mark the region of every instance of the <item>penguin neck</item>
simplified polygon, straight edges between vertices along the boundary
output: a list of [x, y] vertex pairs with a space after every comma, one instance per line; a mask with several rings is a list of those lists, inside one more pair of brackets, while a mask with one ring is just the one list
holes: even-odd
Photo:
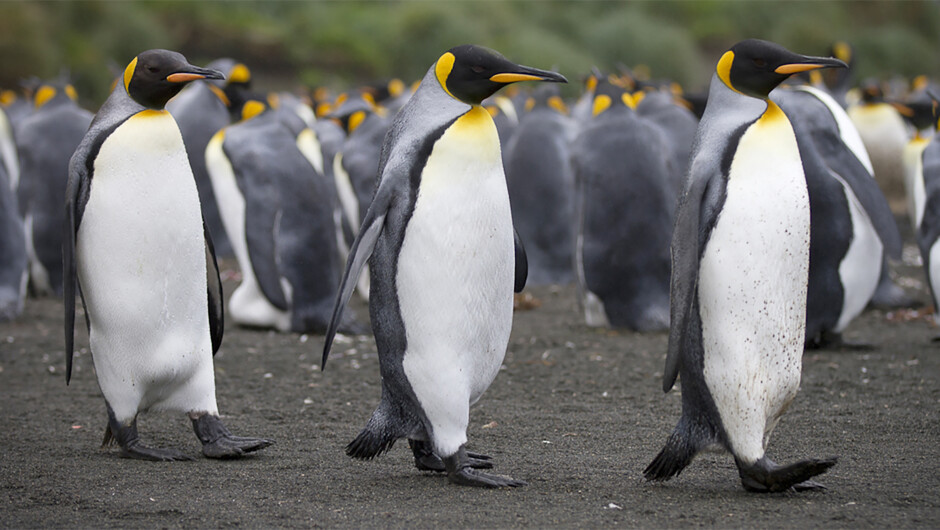
[[[712, 121], [733, 120], [739, 124], [757, 120], [765, 113], [768, 107], [766, 100], [746, 95], [730, 88], [715, 74], [712, 79], [709, 89], [708, 99], [702, 121]], [[729, 108], [734, 110], [729, 112]]]

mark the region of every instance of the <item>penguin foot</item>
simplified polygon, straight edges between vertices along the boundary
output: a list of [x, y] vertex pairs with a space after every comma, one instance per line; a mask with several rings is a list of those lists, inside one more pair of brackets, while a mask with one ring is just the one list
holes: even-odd
[[192, 419], [194, 431], [199, 439], [203, 444], [203, 455], [209, 458], [225, 459], [232, 458], [237, 458], [265, 448], [273, 444], [272, 440], [257, 438], [250, 438], [233, 436], [216, 415], [204, 414], [196, 418]]
[[814, 477], [825, 472], [837, 462], [837, 458], [815, 459], [806, 460], [784, 466], [777, 465], [765, 456], [754, 463], [749, 465], [736, 459], [743, 487], [748, 491], [761, 493], [774, 492], [781, 492], [790, 490], [801, 491], [825, 489], [822, 485], [809, 480]]
[[491, 488], [516, 487], [527, 485], [526, 481], [516, 480], [509, 477], [481, 472], [471, 466], [469, 455], [462, 446], [454, 455], [442, 459], [446, 470], [448, 479], [451, 483], [463, 486], [467, 486]]
[[806, 341], [805, 349], [818, 350], [862, 351], [872, 350], [874, 347], [871, 343], [845, 340], [842, 334], [834, 331], [822, 331], [816, 336]]
[[154, 461], [191, 461], [195, 458], [173, 449], [159, 449], [149, 447], [140, 442], [136, 421], [136, 416], [126, 425], [117, 420], [109, 404], [107, 406], [109, 418], [105, 431], [101, 447], [105, 449], [116, 444], [121, 448], [121, 456], [125, 458]]
[[[422, 471], [446, 472], [446, 467], [442, 459], [432, 452], [429, 443], [422, 441], [409, 439], [408, 442], [414, 454], [416, 468]], [[470, 452], [467, 452], [467, 462], [470, 467], [476, 469], [489, 469], [493, 467], [493, 463], [488, 455]]]

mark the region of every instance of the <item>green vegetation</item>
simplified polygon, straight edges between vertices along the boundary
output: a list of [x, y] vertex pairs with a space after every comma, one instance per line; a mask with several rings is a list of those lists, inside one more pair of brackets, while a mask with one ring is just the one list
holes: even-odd
[[114, 76], [138, 51], [158, 47], [179, 50], [197, 65], [225, 55], [241, 60], [251, 68], [260, 88], [281, 89], [325, 85], [340, 89], [393, 76], [409, 80], [419, 79], [441, 52], [458, 43], [473, 42], [494, 48], [516, 61], [540, 67], [554, 67], [575, 80], [595, 66], [611, 71], [619, 65], [648, 65], [653, 77], [675, 79], [694, 90], [703, 87], [719, 53], [738, 40], [752, 36], [773, 40], [802, 53], [823, 55], [834, 40], [850, 41], [857, 50], [857, 78], [925, 75], [940, 77], [940, 1], [672, 1], [624, 2], [602, 1], [342, 1], [157, 1], [141, 2], [107, 1], [41, 1], [0, 3], [0, 86], [10, 87], [26, 76], [52, 77], [69, 68], [85, 103], [93, 109], [103, 100]]

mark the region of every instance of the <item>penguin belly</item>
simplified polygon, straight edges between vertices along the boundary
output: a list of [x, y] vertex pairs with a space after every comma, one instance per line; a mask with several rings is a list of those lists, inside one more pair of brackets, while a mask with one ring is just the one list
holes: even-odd
[[849, 323], [863, 311], [876, 290], [881, 274], [881, 266], [884, 247], [868, 215], [847, 183], [833, 173], [843, 188], [851, 218], [853, 233], [849, 247], [839, 266], [839, 275], [843, 290], [842, 310], [833, 331], [841, 334]]
[[441, 457], [452, 455], [465, 443], [470, 405], [477, 401], [498, 373], [507, 347], [512, 323], [514, 268], [514, 244], [510, 206], [495, 127], [485, 110], [475, 107], [446, 131], [434, 146], [423, 172], [413, 213], [406, 229], [399, 256], [396, 284], [407, 343], [403, 359], [404, 372], [430, 423], [432, 444]]
[[266, 328], [272, 327], [280, 331], [290, 331], [291, 315], [289, 311], [283, 311], [272, 305], [264, 295], [254, 273], [248, 251], [245, 226], [246, 220], [246, 209], [244, 196], [238, 186], [233, 167], [223, 151], [224, 131], [215, 135], [209, 143], [206, 150], [206, 162], [220, 216], [242, 273], [242, 281], [233, 291], [228, 304], [228, 309], [234, 321], [241, 325]]
[[94, 177], [77, 238], [77, 265], [79, 278], [90, 321], [90, 342], [99, 384], [118, 421], [129, 422], [140, 411], [154, 409], [217, 414], [208, 317], [205, 242], [197, 190], [177, 125], [167, 112], [143, 111], [123, 123], [104, 141], [94, 162]]
[[906, 146], [903, 155], [905, 174], [905, 187], [907, 202], [908, 214], [915, 232], [917, 231], [923, 218], [926, 196], [923, 175], [923, 152], [929, 143], [929, 139], [918, 136]]
[[747, 464], [762, 458], [764, 445], [779, 417], [796, 394], [799, 386], [804, 337], [809, 255], [809, 198], [795, 138], [789, 123], [781, 114], [775, 119], [763, 118], [743, 133], [730, 169], [725, 201], [701, 258], [698, 293], [704, 355], [704, 379], [713, 398], [733, 454]]
[[[940, 300], [940, 238], [931, 245], [929, 253], [929, 267], [927, 271], [932, 292], [933, 300]], [[940, 313], [935, 313], [934, 318], [936, 323], [940, 324]]]

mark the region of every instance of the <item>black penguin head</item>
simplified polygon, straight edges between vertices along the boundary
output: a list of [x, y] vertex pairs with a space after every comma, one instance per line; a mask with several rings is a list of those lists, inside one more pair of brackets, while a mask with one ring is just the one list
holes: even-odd
[[156, 49], [143, 52], [128, 64], [123, 75], [123, 83], [127, 92], [135, 101], [148, 108], [160, 109], [189, 82], [199, 79], [224, 79], [223, 74], [219, 71], [197, 67], [188, 63], [184, 56], [176, 52]]
[[846, 67], [845, 63], [838, 59], [808, 56], [794, 53], [775, 43], [754, 39], [749, 39], [737, 43], [721, 57], [716, 68], [717, 76], [732, 90], [754, 97], [766, 98], [772, 90], [792, 74], [828, 67]]
[[72, 102], [76, 102], [78, 98], [76, 90], [71, 84], [66, 81], [59, 80], [41, 84], [33, 94], [33, 104], [36, 109], [46, 106], [48, 104], [55, 104], [68, 101]]
[[456, 99], [476, 106], [504, 86], [519, 81], [534, 81], [567, 82], [566, 78], [560, 74], [519, 65], [511, 62], [495, 51], [475, 45], [463, 45], [452, 48], [438, 59], [435, 68], [436, 77], [446, 92]]
[[623, 86], [619, 83], [615, 83], [608, 79], [599, 81], [596, 86], [592, 106], [592, 116], [597, 116], [611, 109], [624, 108], [635, 109], [640, 100], [645, 96], [644, 92], [640, 91], [634, 94], [630, 92]]

